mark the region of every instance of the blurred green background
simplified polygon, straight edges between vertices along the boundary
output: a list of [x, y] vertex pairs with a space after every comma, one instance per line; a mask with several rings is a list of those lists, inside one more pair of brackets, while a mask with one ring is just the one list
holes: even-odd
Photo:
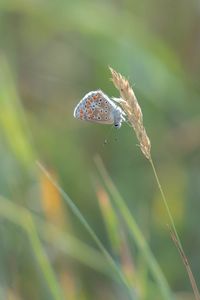
[[[127, 77], [132, 85], [143, 110], [144, 122], [152, 144], [152, 154], [178, 230], [198, 285], [200, 286], [200, 228], [199, 224], [200, 200], [200, 62], [200, 2], [196, 0], [168, 0], [81, 1], [59, 0], [0, 0], [0, 9], [0, 196], [0, 299], [16, 300], [23, 299], [129, 299], [122, 285], [107, 274], [112, 272], [107, 262], [77, 218], [73, 214], [56, 189], [38, 168], [34, 160], [39, 160], [71, 197], [117, 263], [121, 257], [123, 266], [123, 255], [114, 253], [112, 246], [112, 232], [109, 239], [109, 219], [114, 211], [110, 206], [108, 196], [96, 180], [97, 170], [94, 161], [95, 154], [100, 155], [109, 173], [140, 228], [163, 272], [165, 278], [174, 294], [174, 299], [194, 299], [185, 269], [170, 236], [167, 226], [168, 220], [150, 165], [141, 153], [132, 129], [124, 123], [120, 131], [104, 126], [79, 121], [73, 118], [73, 108], [87, 92], [99, 88], [111, 96], [120, 96], [110, 80], [109, 65]], [[113, 215], [114, 222], [120, 222], [113, 228], [122, 231], [126, 241], [128, 264], [133, 280], [132, 285], [138, 287], [138, 299], [163, 299], [143, 257], [130, 236], [123, 222]], [[109, 142], [104, 145], [105, 138]]]

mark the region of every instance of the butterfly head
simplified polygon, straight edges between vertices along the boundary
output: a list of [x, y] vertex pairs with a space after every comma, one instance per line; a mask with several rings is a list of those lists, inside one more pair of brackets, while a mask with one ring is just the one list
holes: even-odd
[[122, 109], [118, 106], [116, 106], [115, 110], [113, 112], [114, 125], [116, 128], [120, 128], [122, 124], [123, 121], [125, 121], [125, 117], [124, 116], [125, 114]]

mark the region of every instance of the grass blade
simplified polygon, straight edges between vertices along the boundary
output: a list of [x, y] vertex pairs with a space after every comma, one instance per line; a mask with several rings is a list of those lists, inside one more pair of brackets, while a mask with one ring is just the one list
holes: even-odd
[[1, 216], [6, 217], [11, 221], [21, 226], [26, 232], [30, 242], [33, 252], [46, 281], [48, 287], [54, 299], [59, 300], [63, 299], [60, 287], [58, 283], [53, 270], [46, 254], [39, 239], [37, 231], [34, 222], [30, 213], [22, 208], [20, 210], [18, 209], [19, 214], [16, 214], [16, 210], [12, 208], [14, 208], [14, 204], [0, 196], [0, 208], [1, 208], [0, 212]]
[[[31, 214], [38, 233], [40, 235], [41, 239], [50, 244], [53, 244], [54, 246], [65, 254], [71, 257], [81, 263], [103, 274], [111, 276], [112, 274], [109, 269], [104, 257], [96, 250], [72, 236], [61, 231], [58, 227], [43, 220], [37, 216]], [[0, 216], [19, 226], [21, 226], [23, 230], [26, 230], [27, 224], [23, 221], [30, 213], [27, 209], [12, 202], [0, 196]]]
[[136, 222], [131, 214], [130, 210], [129, 210], [120, 194], [112, 181], [105, 168], [102, 161], [99, 156], [95, 157], [95, 161], [97, 168], [100, 173], [106, 187], [110, 193], [118, 208], [137, 246], [143, 255], [149, 268], [154, 279], [156, 281], [162, 295], [163, 299], [168, 300], [172, 300], [172, 294], [169, 286], [165, 278], [161, 269], [149, 247], [145, 240], [143, 235], [136, 223]]
[[121, 281], [125, 286], [131, 299], [135, 299], [135, 294], [132, 288], [131, 288], [127, 279], [121, 270], [112, 257], [106, 249], [93, 230], [79, 210], [68, 195], [63, 190], [53, 179], [47, 171], [40, 162], [37, 162], [37, 164], [40, 169], [48, 178], [57, 189], [60, 193], [71, 209], [74, 214], [85, 228], [92, 238], [98, 247], [102, 252], [108, 261], [113, 270], [114, 270], [120, 279]]
[[119, 230], [120, 230], [119, 222], [108, 195], [104, 188], [100, 185], [100, 184], [96, 179], [96, 183], [95, 188], [99, 204], [103, 218], [108, 236], [112, 249], [113, 252], [117, 258], [119, 258], [120, 250], [120, 234]]
[[34, 152], [32, 147], [28, 140], [28, 136], [26, 122], [23, 111], [15, 86], [9, 67], [5, 58], [3, 55], [0, 55], [0, 112], [1, 110], [0, 119], [0, 124], [8, 142], [13, 152], [20, 161], [27, 167], [34, 161]]

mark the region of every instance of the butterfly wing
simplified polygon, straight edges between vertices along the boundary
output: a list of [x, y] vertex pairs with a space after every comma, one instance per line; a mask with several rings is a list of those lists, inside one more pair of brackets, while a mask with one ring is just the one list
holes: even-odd
[[94, 91], [87, 93], [77, 106], [74, 111], [74, 117], [78, 119], [84, 120], [97, 123], [106, 124], [111, 124], [114, 122], [113, 111], [115, 108], [115, 104], [100, 90], [96, 90], [98, 91]]

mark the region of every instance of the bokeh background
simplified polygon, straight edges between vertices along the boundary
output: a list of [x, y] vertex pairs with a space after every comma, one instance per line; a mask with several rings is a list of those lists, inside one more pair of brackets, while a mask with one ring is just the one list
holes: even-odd
[[[164, 299], [150, 273], [142, 253], [137, 248], [123, 222], [119, 221], [109, 203], [108, 196], [97, 179], [98, 173], [94, 160], [95, 155], [100, 155], [108, 171], [150, 247], [176, 299], [193, 299], [193, 295], [185, 269], [170, 236], [167, 226], [168, 220], [149, 162], [142, 156], [132, 129], [125, 123], [120, 130], [80, 121], [73, 118], [73, 108], [87, 92], [100, 88], [108, 95], [118, 97], [118, 93], [110, 80], [109, 65], [128, 78], [133, 87], [143, 111], [145, 125], [152, 143], [152, 155], [186, 253], [198, 285], [200, 286], [200, 228], [199, 224], [200, 204], [200, 80], [200, 2], [196, 0], [143, 0], [108, 1], [32, 0], [0, 0], [0, 195], [0, 299], [16, 300], [27, 299], [128, 299], [128, 295], [119, 281], [107, 273], [113, 273], [105, 259], [83, 226], [53, 185], [39, 169], [34, 161], [39, 160], [75, 203], [117, 263], [121, 260], [122, 267], [126, 265], [133, 284], [139, 291], [137, 299]], [[118, 233], [124, 237], [117, 242], [125, 245], [122, 254], [114, 253], [108, 227], [110, 218], [118, 222]]]

